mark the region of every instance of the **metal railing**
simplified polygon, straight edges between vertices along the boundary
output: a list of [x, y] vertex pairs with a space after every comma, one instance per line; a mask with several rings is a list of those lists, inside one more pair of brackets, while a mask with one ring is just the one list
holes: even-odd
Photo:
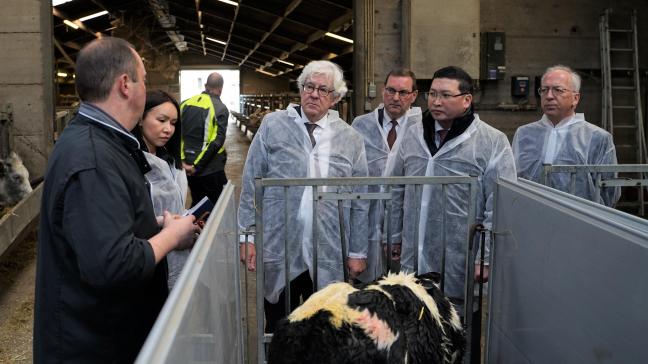
[[[644, 187], [648, 186], [648, 164], [628, 164], [606, 165], [556, 165], [544, 164], [543, 168], [541, 180], [544, 185], [551, 187], [550, 182], [550, 175], [553, 173], [569, 173], [570, 177], [569, 194], [575, 194], [576, 186], [576, 178], [578, 174], [592, 174], [596, 196], [600, 196], [602, 188], [631, 187], [638, 187], [638, 198], [639, 212], [641, 216], [645, 216], [645, 204]], [[630, 173], [638, 174], [639, 178], [618, 177], [618, 173]], [[604, 173], [614, 173], [614, 178], [604, 179]]]
[[238, 254], [238, 227], [236, 219], [236, 209], [233, 184], [227, 183], [189, 257], [181, 274], [160, 313], [135, 363], [236, 363], [241, 364], [245, 362], [245, 346], [242, 314]]
[[[318, 188], [313, 189], [313, 226], [312, 231], [313, 251], [312, 255], [314, 291], [317, 291], [317, 259], [318, 235], [317, 203], [325, 201], [338, 201], [338, 214], [340, 221], [340, 234], [344, 280], [348, 281], [348, 275], [344, 266], [346, 250], [346, 240], [343, 213], [343, 200], [382, 200], [386, 202], [392, 199], [392, 186], [414, 185], [416, 201], [421, 201], [423, 185], [442, 185], [442, 225], [445, 225], [446, 215], [445, 209], [447, 185], [467, 185], [470, 197], [467, 206], [465, 250], [466, 254], [465, 265], [464, 300], [463, 315], [466, 332], [467, 348], [471, 348], [470, 341], [472, 325], [472, 312], [473, 308], [475, 240], [475, 208], [477, 189], [477, 177], [459, 176], [456, 177], [357, 177], [333, 178], [255, 179], [255, 188], [256, 225], [255, 234], [257, 293], [256, 291], [257, 331], [258, 336], [257, 347], [258, 363], [265, 363], [266, 345], [272, 338], [271, 334], [264, 334], [264, 296], [263, 233], [264, 229], [263, 212], [263, 203], [264, 189], [268, 187], [283, 187], [285, 223], [289, 222], [287, 205], [288, 189], [292, 187], [314, 187], [327, 186], [327, 191], [322, 191]], [[286, 314], [290, 313], [290, 278], [288, 252], [288, 236], [284, 233], [285, 291]], [[374, 186], [382, 186], [380, 192], [356, 192], [328, 191], [329, 187], [340, 186]], [[387, 270], [393, 270], [390, 257], [392, 248], [390, 223], [386, 223], [382, 230], [386, 232], [388, 256]], [[441, 282], [443, 282], [445, 270], [446, 235], [444, 227], [442, 239], [443, 243], [441, 270]], [[418, 246], [421, 242], [417, 240], [414, 262], [419, 266]], [[420, 208], [416, 210], [416, 232], [419, 228]], [[389, 221], [390, 209], [385, 209], [386, 221]], [[470, 362], [470, 351], [466, 352], [465, 362]]]

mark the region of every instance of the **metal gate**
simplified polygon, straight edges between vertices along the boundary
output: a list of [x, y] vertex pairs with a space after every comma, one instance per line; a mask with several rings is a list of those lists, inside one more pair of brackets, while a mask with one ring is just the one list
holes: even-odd
[[648, 330], [648, 292], [645, 288], [648, 276], [648, 221], [526, 180], [516, 182], [500, 180], [497, 185], [495, 218], [493, 228], [495, 240], [491, 253], [490, 302], [487, 342], [487, 363], [648, 363], [645, 337]]
[[[357, 177], [333, 178], [255, 179], [256, 233], [255, 237], [257, 290], [256, 294], [257, 346], [258, 363], [265, 363], [266, 346], [272, 339], [272, 334], [264, 334], [264, 295], [263, 234], [263, 203], [264, 189], [270, 187], [284, 187], [284, 201], [287, 201], [288, 189], [292, 187], [313, 187], [313, 193], [313, 253], [313, 275], [314, 291], [317, 291], [317, 262], [318, 231], [317, 226], [317, 204], [324, 201], [337, 201], [340, 220], [341, 243], [343, 255], [346, 250], [346, 241], [342, 210], [342, 203], [346, 200], [379, 200], [387, 202], [392, 198], [391, 190], [393, 186], [414, 185], [417, 201], [421, 200], [423, 185], [441, 185], [443, 193], [442, 211], [445, 211], [446, 189], [448, 185], [466, 185], [470, 196], [467, 205], [466, 227], [469, 232], [465, 237], [466, 257], [475, 257], [474, 240], [470, 233], [475, 224], [475, 209], [477, 178], [465, 176], [449, 177]], [[463, 323], [466, 330], [467, 346], [469, 349], [472, 324], [473, 290], [474, 259], [466, 259], [464, 293]], [[382, 186], [381, 192], [347, 192], [336, 190], [332, 187], [351, 186], [372, 186], [374, 185]], [[290, 313], [290, 277], [288, 263], [288, 258], [284, 256], [285, 266], [285, 289], [286, 314]], [[391, 251], [391, 234], [386, 231], [388, 251]], [[288, 252], [288, 241], [284, 233], [284, 251]], [[442, 283], [445, 269], [442, 263], [441, 273]], [[465, 358], [465, 363], [470, 361], [469, 350]], [[389, 211], [387, 207], [385, 220], [389, 221]], [[443, 250], [445, 256], [445, 242], [446, 238], [444, 233]], [[415, 262], [421, 259], [415, 254]], [[417, 213], [417, 222], [420, 215], [420, 209]], [[287, 214], [287, 207], [284, 203], [284, 210]], [[348, 280], [348, 275], [344, 274], [344, 279]], [[442, 215], [445, 222], [446, 214]], [[390, 224], [385, 224], [387, 230]]]

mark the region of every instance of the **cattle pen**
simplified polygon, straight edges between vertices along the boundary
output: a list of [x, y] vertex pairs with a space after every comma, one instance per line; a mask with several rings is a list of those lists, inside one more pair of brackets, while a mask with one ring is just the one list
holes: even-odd
[[[648, 329], [648, 317], [642, 309], [648, 301], [648, 292], [639, 288], [648, 278], [644, 263], [648, 260], [648, 223], [644, 220], [534, 183], [522, 181], [498, 181], [494, 227], [494, 244], [491, 256], [494, 267], [490, 281], [489, 308], [484, 361], [491, 363], [535, 363], [567, 361], [576, 363], [607, 362], [646, 362], [648, 357], [643, 348], [641, 333]], [[257, 349], [265, 340], [257, 334], [255, 312], [249, 306], [251, 298], [245, 295], [241, 265], [238, 259], [238, 230], [233, 186], [228, 185], [222, 195], [180, 279], [178, 289], [172, 292], [138, 358], [138, 363], [254, 363], [258, 362]], [[612, 291], [601, 295], [601, 285]]]

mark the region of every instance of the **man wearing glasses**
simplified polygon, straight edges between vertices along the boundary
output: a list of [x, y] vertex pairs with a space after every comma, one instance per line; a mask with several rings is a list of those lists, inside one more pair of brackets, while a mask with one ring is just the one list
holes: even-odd
[[[305, 66], [297, 81], [300, 89], [301, 105], [290, 104], [285, 110], [276, 111], [265, 116], [249, 149], [243, 173], [243, 183], [238, 214], [239, 227], [244, 231], [255, 230], [255, 178], [283, 178], [367, 177], [367, 164], [362, 136], [337, 115], [336, 111], [330, 110], [345, 94], [347, 90], [342, 71], [339, 66], [329, 61], [314, 61]], [[266, 332], [274, 332], [276, 322], [285, 315], [285, 257], [289, 268], [291, 310], [297, 307], [301, 299], [305, 301], [313, 291], [313, 274], [317, 268], [317, 288], [322, 288], [331, 282], [343, 280], [343, 269], [348, 269], [350, 278], [355, 278], [366, 268], [368, 204], [363, 201], [343, 202], [344, 234], [348, 243], [348, 250], [342, 253], [338, 206], [337, 201], [318, 201], [316, 216], [313, 216], [313, 189], [309, 187], [290, 187], [284, 195], [284, 187], [266, 187], [263, 192], [263, 249]], [[241, 256], [250, 271], [255, 269], [255, 246], [247, 243], [247, 257], [241, 248]], [[366, 192], [366, 187], [340, 187], [341, 192]], [[316, 225], [317, 255], [314, 251], [313, 231]], [[317, 257], [317, 267], [313, 266], [313, 255]], [[333, 191], [334, 187], [328, 186], [324, 190]], [[344, 253], [346, 262], [341, 261]], [[285, 252], [286, 241], [289, 248]], [[318, 221], [314, 227], [314, 218]]]
[[[363, 137], [367, 156], [369, 175], [373, 177], [385, 176], [386, 166], [390, 165], [401, 143], [400, 137], [409, 126], [421, 120], [422, 115], [420, 107], [410, 108], [418, 94], [415, 74], [407, 69], [397, 69], [389, 72], [386, 78], [383, 94], [383, 102], [372, 112], [356, 117], [352, 125]], [[369, 213], [369, 250], [367, 262], [367, 270], [359, 276], [360, 281], [371, 282], [383, 273], [380, 261], [380, 244], [387, 239], [383, 236], [384, 202], [375, 200], [370, 202]], [[400, 246], [393, 246], [393, 259], [398, 259]], [[380, 192], [380, 186], [369, 186], [369, 192]]]
[[[488, 125], [472, 110], [473, 89], [471, 76], [460, 67], [450, 66], [435, 71], [430, 89], [427, 95], [428, 109], [423, 115], [422, 121], [410, 126], [404, 133], [401, 146], [394, 160], [394, 164], [390, 174], [396, 176], [478, 176], [476, 201], [470, 201], [468, 185], [424, 185], [421, 191], [411, 185], [394, 189], [392, 204], [392, 241], [402, 241], [401, 265], [403, 270], [420, 273], [441, 272], [444, 241], [446, 249], [445, 262], [444, 291], [456, 305], [463, 306], [466, 258], [475, 261], [475, 257], [466, 257], [466, 238], [469, 232], [467, 221], [471, 203], [475, 206], [475, 220], [491, 230], [494, 192], [498, 178], [515, 179], [516, 175], [513, 153], [507, 138], [503, 133]], [[479, 346], [480, 330], [477, 319], [473, 318], [472, 358], [479, 362]], [[483, 277], [480, 273], [480, 266], [476, 264], [474, 280], [488, 281], [488, 267], [484, 266]], [[484, 253], [488, 263], [488, 248]], [[415, 262], [416, 251], [419, 260]], [[472, 317], [479, 317], [479, 311]]]
[[[542, 183], [543, 164], [568, 165], [583, 165], [618, 164], [612, 134], [586, 121], [583, 113], [574, 113], [580, 99], [581, 77], [568, 67], [557, 65], [547, 69], [543, 76], [539, 90], [542, 109], [544, 114], [540, 120], [518, 128], [513, 140], [513, 149], [519, 177]], [[576, 195], [609, 206], [614, 206], [620, 197], [620, 188], [603, 188], [599, 194], [595, 186], [596, 175], [590, 173], [576, 174]], [[566, 192], [570, 192], [571, 180], [570, 175], [566, 173], [551, 173], [549, 186]], [[603, 174], [603, 179], [614, 178], [614, 173]]]

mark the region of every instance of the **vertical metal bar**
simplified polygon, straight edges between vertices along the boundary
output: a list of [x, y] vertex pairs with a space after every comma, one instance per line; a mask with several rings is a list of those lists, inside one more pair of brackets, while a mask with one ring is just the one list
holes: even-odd
[[577, 172], [576, 171], [572, 171], [571, 173], [570, 171], [570, 189], [569, 187], [570, 194], [575, 195], [576, 191], [576, 176]]
[[313, 192], [313, 203], [312, 226], [312, 258], [313, 280], [313, 292], [316, 292], [318, 289], [318, 264], [317, 266], [318, 258], [318, 239], [317, 208], [318, 201], [315, 196], [318, 189], [317, 186], [312, 186]]
[[[475, 256], [473, 251], [474, 241], [472, 231], [474, 231], [475, 222], [475, 218], [477, 186], [476, 177], [472, 176], [473, 177], [469, 183], [469, 194], [470, 196], [467, 220], [469, 228], [467, 232], [466, 243], [466, 252], [467, 254], [465, 264], [465, 280], [464, 285], [465, 289], [464, 294], [464, 314], [466, 330], [466, 347], [471, 349], [472, 333], [472, 320], [474, 276], [474, 262]], [[465, 363], [470, 363], [471, 350], [467, 350], [466, 353]]]
[[345, 232], [344, 215], [343, 204], [344, 200], [338, 200], [339, 229], [340, 229], [341, 252], [341, 256], [342, 260], [341, 260], [343, 275], [344, 282], [349, 282], [349, 273], [347, 269], [345, 264], [347, 253], [347, 244]]
[[544, 185], [547, 186], [549, 186], [549, 176], [551, 172], [551, 165], [549, 164], [543, 164], [542, 175], [541, 181], [542, 180]]
[[[243, 314], [242, 303], [245, 302], [245, 307], [246, 317], [248, 317], [247, 312], [247, 302], [242, 299], [242, 281], [240, 275], [240, 265], [238, 265], [234, 271], [234, 278], [236, 283], [235, 288], [236, 289], [235, 296], [235, 308], [236, 316], [239, 320], [239, 330], [237, 334], [239, 335], [237, 342], [241, 344], [239, 347], [239, 356], [243, 363], [247, 363], [246, 354], [246, 349], [248, 345], [247, 324], [247, 319], [243, 320]], [[240, 250], [237, 245], [235, 249], [236, 262], [240, 262]], [[245, 283], [244, 287], [247, 287], [247, 276], [245, 267], [244, 270], [244, 279]], [[244, 247], [247, 248], [248, 235], [246, 232]], [[245, 249], [245, 255], [247, 258], [247, 249]], [[236, 239], [238, 240], [238, 235], [236, 235]], [[245, 292], [247, 292], [246, 288]]]
[[642, 105], [640, 85], [641, 86], [638, 50], [637, 19], [637, 10], [633, 9], [631, 16], [631, 26], [632, 32], [633, 54], [634, 81], [635, 91], [635, 116], [636, 126], [638, 130], [637, 136], [636, 136], [638, 144], [637, 153], [638, 153], [637, 164], [645, 163], [648, 158], [646, 147], [645, 133], [644, 129]]
[[[380, 200], [379, 203], [382, 203], [385, 208], [385, 217], [383, 220], [383, 228], [382, 230], [386, 231], [387, 249], [387, 255], [383, 254], [382, 240], [382, 236], [380, 237], [379, 246], [379, 255], [384, 262], [382, 266], [383, 268], [383, 274], [387, 274], [390, 269], [390, 263], [392, 260], [392, 249], [391, 216], [391, 199], [389, 200]], [[392, 195], [392, 185], [387, 185], [387, 191], [391, 197]], [[401, 246], [401, 253], [402, 251], [402, 244]]]
[[440, 226], [442, 230], [442, 243], [441, 266], [441, 275], [440, 288], [442, 292], [445, 292], [444, 288], [445, 276], [446, 272], [445, 268], [446, 262], [446, 252], [447, 248], [446, 233], [446, 202], [447, 186], [444, 182], [442, 185], [442, 207], [441, 211], [442, 217], [441, 225]]
[[[416, 207], [415, 210], [415, 230], [414, 228], [415, 236], [415, 244], [413, 244], [413, 250], [414, 254], [413, 267], [414, 273], [418, 274], [419, 264], [419, 256], [418, 252], [419, 250], [419, 246], [422, 242], [419, 241], [419, 229], [421, 210], [421, 203], [422, 185], [416, 184], [414, 186], [414, 195], [415, 199], [413, 200]], [[392, 261], [390, 258], [390, 266], [392, 265]], [[401, 255], [403, 251], [403, 248], [401, 248]], [[403, 242], [400, 243], [403, 244]]]
[[284, 194], [284, 248], [285, 280], [284, 292], [285, 304], [285, 309], [286, 317], [291, 311], [291, 301], [290, 278], [290, 271], [289, 246], [288, 233], [289, 229], [288, 222], [288, 186], [284, 186], [283, 190]]
[[595, 191], [595, 195], [597, 199], [597, 202], [604, 204], [604, 199], [603, 201], [602, 195], [603, 187], [601, 187], [602, 181], [602, 176], [601, 172], [596, 174]]
[[264, 322], [264, 277], [263, 254], [263, 188], [262, 179], [255, 177], [255, 239], [257, 283], [256, 287], [257, 335], [257, 353], [258, 363], [265, 363], [265, 358]]

